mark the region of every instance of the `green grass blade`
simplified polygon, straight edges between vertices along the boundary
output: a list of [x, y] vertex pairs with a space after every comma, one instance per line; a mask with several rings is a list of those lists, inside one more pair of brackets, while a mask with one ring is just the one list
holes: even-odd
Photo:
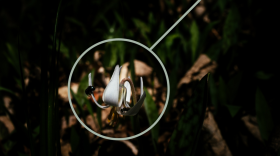
[[[159, 115], [158, 116], [158, 112], [155, 102], [153, 100], [152, 96], [151, 96], [146, 88], [144, 88], [144, 89], [146, 93], [146, 97], [144, 103], [145, 109], [148, 119], [150, 125], [152, 125], [157, 119]], [[157, 154], [157, 142], [159, 134], [159, 122], [158, 124], [154, 126], [151, 130], [155, 151]]]
[[192, 54], [192, 61], [194, 64], [197, 54], [197, 49], [199, 41], [199, 29], [194, 19], [193, 21], [190, 28], [191, 39], [190, 39]]
[[75, 112], [78, 114], [81, 113], [85, 123], [86, 121], [85, 115], [80, 102], [79, 101], [76, 95], [73, 91], [74, 90], [70, 89], [71, 93], [71, 94], [73, 98], [77, 103], [77, 107], [79, 112]]
[[198, 85], [195, 89], [192, 97], [188, 103], [185, 107], [179, 120], [178, 124], [172, 134], [168, 147], [167, 152], [166, 154], [171, 155], [177, 155], [194, 156], [200, 133], [204, 119], [206, 108], [208, 101], [208, 74], [202, 78]]
[[223, 37], [225, 41], [223, 45], [223, 52], [224, 54], [227, 53], [227, 52], [230, 47], [231, 46], [237, 43], [238, 39], [238, 32], [240, 28], [240, 15], [238, 9], [238, 8], [234, 2], [232, 2], [231, 7], [228, 14], [224, 24], [223, 31]]
[[6, 88], [0, 86], [0, 91], [5, 91], [9, 93], [14, 94], [14, 92]]

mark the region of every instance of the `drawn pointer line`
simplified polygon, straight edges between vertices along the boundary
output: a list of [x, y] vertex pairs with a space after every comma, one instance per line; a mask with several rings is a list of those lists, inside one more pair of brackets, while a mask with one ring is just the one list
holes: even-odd
[[180, 19], [176, 21], [163, 35], [148, 49], [152, 50], [166, 35], [182, 20], [196, 5], [202, 0], [199, 0], [191, 6], [184, 14], [184, 15], [179, 18]]

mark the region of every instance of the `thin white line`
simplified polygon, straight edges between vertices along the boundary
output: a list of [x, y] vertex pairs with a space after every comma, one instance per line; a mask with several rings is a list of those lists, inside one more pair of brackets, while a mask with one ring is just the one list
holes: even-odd
[[177, 20], [175, 24], [173, 24], [160, 38], [155, 42], [157, 43], [155, 43], [148, 49], [152, 50], [165, 36], [179, 23], [192, 9], [202, 0], [199, 0], [191, 6], [184, 14], [184, 15], [179, 18], [179, 20]]

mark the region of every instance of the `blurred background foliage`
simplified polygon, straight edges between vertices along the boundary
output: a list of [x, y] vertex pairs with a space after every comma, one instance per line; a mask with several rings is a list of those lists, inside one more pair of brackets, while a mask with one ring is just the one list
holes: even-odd
[[[33, 155], [102, 155], [122, 153], [122, 155], [175, 155], [179, 151], [186, 155], [275, 155], [279, 149], [279, 103], [276, 99], [279, 95], [277, 40], [276, 6], [273, 2], [256, 0], [203, 0], [156, 46], [153, 50], [162, 61], [168, 73], [170, 84], [170, 94], [168, 106], [163, 117], [152, 131], [136, 139], [121, 142], [105, 140], [91, 134], [78, 123], [72, 123], [71, 112], [67, 99], [63, 99], [59, 92], [66, 85], [71, 68], [80, 54], [90, 46], [102, 40], [113, 38], [126, 38], [134, 40], [150, 47], [196, 2], [192, 0], [131, 1], [125, 0], [103, 1], [78, 0], [62, 1], [60, 10], [58, 1], [13, 0], [4, 2], [0, 7], [1, 54], [0, 61], [1, 70], [0, 77], [0, 155], [16, 156]], [[155, 121], [158, 110], [164, 106], [166, 95], [166, 81], [160, 65], [147, 53], [136, 47], [118, 41], [102, 45], [99, 50], [100, 57], [82, 57], [71, 80], [79, 84], [78, 91], [71, 90], [77, 113], [87, 122], [88, 115], [92, 117], [98, 132], [105, 134], [102, 118], [102, 111], [84, 96], [83, 87], [87, 86], [85, 73], [93, 72], [95, 85], [105, 88], [105, 77], [109, 77], [115, 65], [129, 62], [129, 70], [134, 81], [139, 82], [134, 59], [143, 62], [152, 67], [152, 73], [146, 76], [152, 82], [145, 82], [148, 94], [144, 106], [146, 110], [133, 118], [127, 118], [123, 124], [131, 122], [133, 130], [125, 129], [128, 136], [144, 130]], [[205, 87], [206, 77], [199, 81], [206, 73], [211, 73], [207, 82], [209, 88]], [[160, 86], [155, 89], [155, 78], [158, 79]], [[143, 122], [147, 125], [140, 128], [138, 122]], [[101, 68], [105, 71], [98, 72]]]

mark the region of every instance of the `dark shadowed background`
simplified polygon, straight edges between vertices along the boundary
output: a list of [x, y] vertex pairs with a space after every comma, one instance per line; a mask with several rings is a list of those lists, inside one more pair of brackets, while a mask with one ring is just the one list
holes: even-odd
[[[61, 1], [10, 0], [0, 5], [0, 68], [0, 155], [14, 156], [41, 155], [85, 156], [100, 155], [186, 155], [224, 156], [257, 155], [279, 155], [280, 140], [279, 91], [279, 62], [278, 8], [274, 1], [246, 0], [203, 0], [156, 46], [153, 50], [165, 65], [170, 81], [170, 96], [167, 108], [162, 119], [151, 131], [136, 139], [121, 141], [105, 140], [90, 133], [78, 123], [69, 106], [67, 91], [68, 76], [73, 65], [82, 52], [95, 43], [109, 38], [126, 38], [137, 41], [150, 47], [194, 4], [195, 0], [180, 0], [134, 1], [124, 0], [100, 1], [79, 0]], [[112, 42], [97, 47], [81, 59], [74, 72], [71, 83], [73, 105], [81, 119], [92, 129], [100, 134], [112, 137], [128, 137], [145, 130], [154, 122], [162, 111], [166, 101], [167, 85], [161, 66], [147, 51], [134, 45], [121, 42]], [[101, 110], [83, 93], [87, 85], [87, 74], [92, 71], [96, 88], [94, 95], [102, 103], [101, 97], [116, 64], [124, 65], [123, 76], [132, 76], [138, 97], [140, 93], [139, 76], [143, 77], [147, 98], [137, 116], [121, 118], [117, 127], [109, 126], [107, 120], [110, 109]]]

